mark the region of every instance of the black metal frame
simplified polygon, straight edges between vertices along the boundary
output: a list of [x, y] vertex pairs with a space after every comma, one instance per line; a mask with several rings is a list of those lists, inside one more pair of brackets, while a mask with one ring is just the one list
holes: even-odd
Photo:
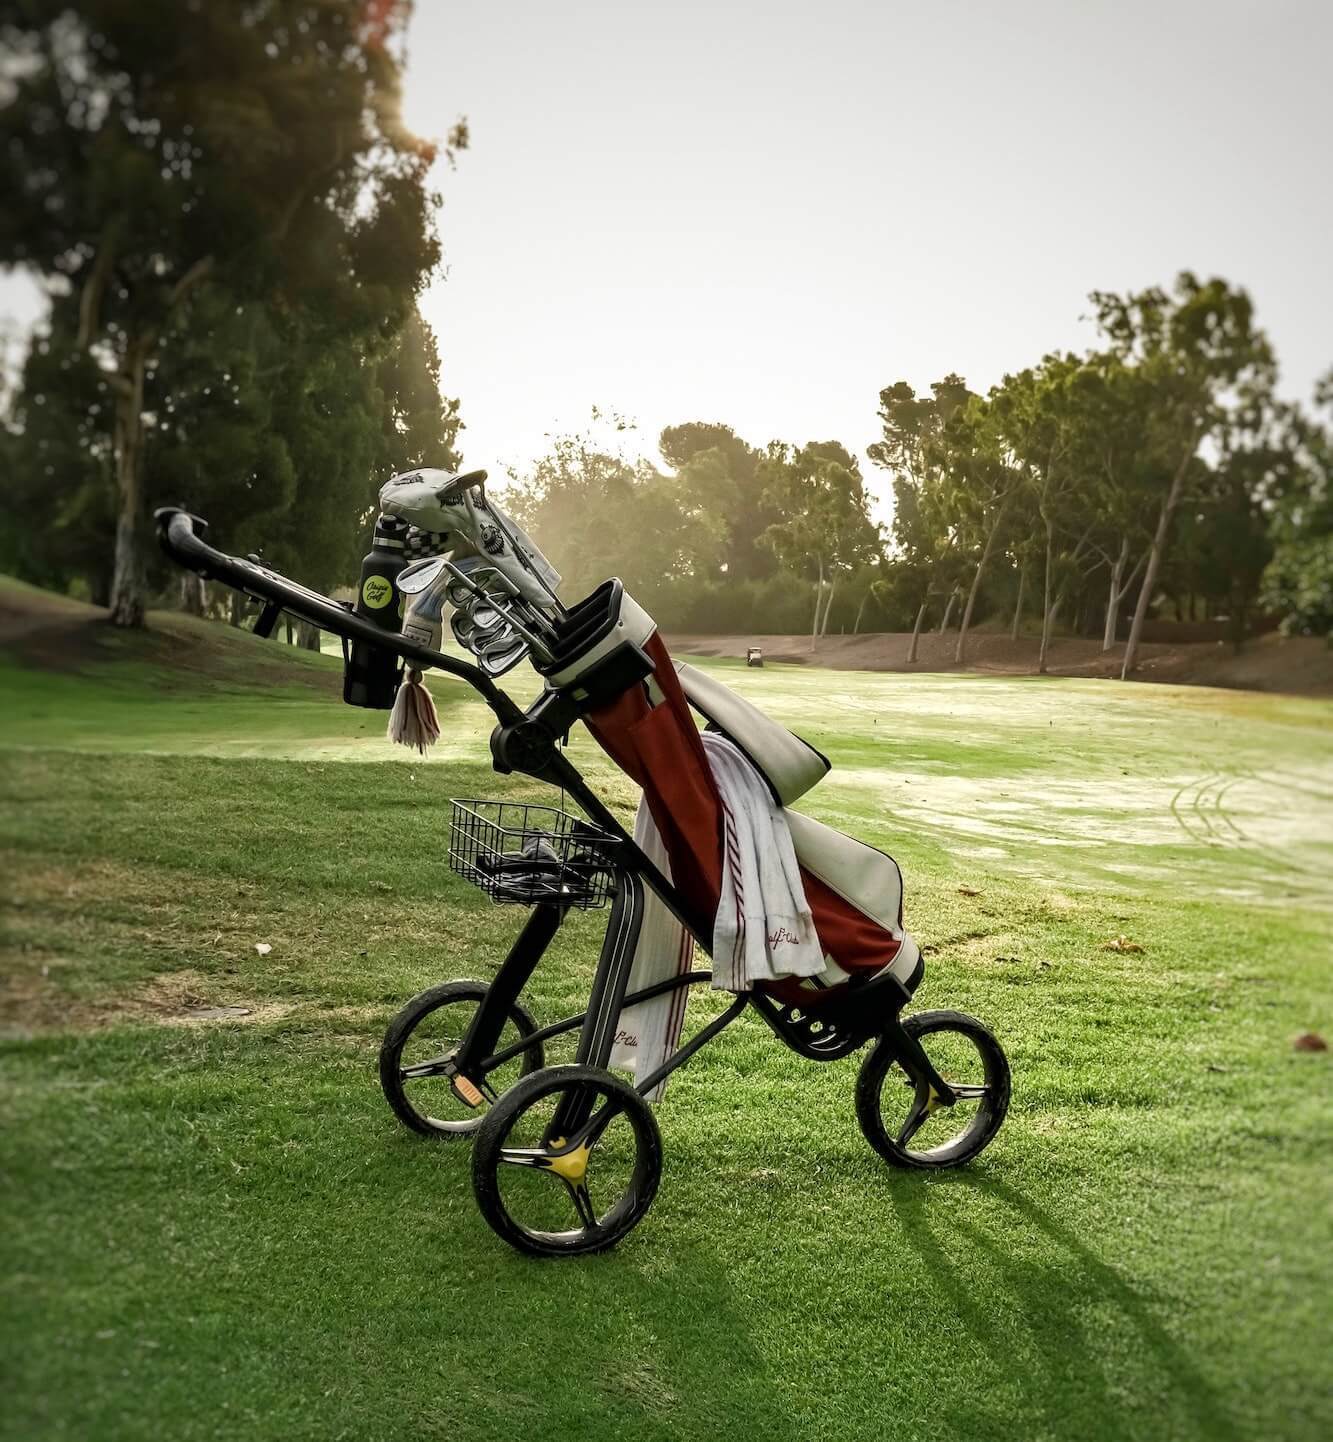
[[[494, 978], [455, 1056], [440, 1063], [440, 1072], [476, 1088], [489, 1072], [532, 1044], [580, 1027], [577, 1062], [605, 1069], [623, 1006], [712, 979], [709, 971], [692, 971], [626, 995], [626, 989], [643, 916], [645, 886], [654, 892], [708, 955], [711, 949], [712, 919], [698, 915], [599, 798], [557, 743], [578, 713], [561, 710], [556, 694], [547, 692], [526, 713], [478, 667], [376, 627], [338, 603], [250, 560], [220, 552], [200, 537], [207, 523], [180, 508], [164, 508], [155, 514], [163, 550], [179, 564], [208, 579], [216, 579], [260, 601], [272, 622], [282, 610], [333, 634], [387, 651], [415, 669], [434, 669], [465, 681], [481, 695], [498, 719], [491, 745], [497, 771], [518, 770], [561, 789], [616, 843], [615, 892], [586, 1012], [556, 1023], [499, 1052], [495, 1050], [510, 1011], [570, 909], [555, 903], [536, 904]], [[914, 1082], [927, 1082], [940, 1104], [951, 1105], [957, 1098], [899, 1018], [912, 993], [891, 974], [882, 973], [861, 984], [855, 982], [808, 1013], [759, 992], [744, 993], [648, 1076], [636, 1080], [636, 1090], [644, 1096], [751, 1006], [786, 1045], [807, 1059], [823, 1061], [845, 1056], [875, 1036], [883, 1036]], [[580, 1087], [564, 1095], [554, 1129], [568, 1139], [589, 1127], [591, 1100]]]

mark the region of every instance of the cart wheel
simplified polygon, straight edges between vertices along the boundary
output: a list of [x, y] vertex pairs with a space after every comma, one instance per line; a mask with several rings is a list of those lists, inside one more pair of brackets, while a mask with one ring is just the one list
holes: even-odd
[[[503, 1239], [524, 1254], [547, 1257], [587, 1255], [613, 1247], [641, 1220], [653, 1200], [661, 1174], [661, 1136], [651, 1109], [629, 1085], [608, 1072], [579, 1064], [548, 1067], [520, 1081], [489, 1110], [479, 1131], [472, 1156], [474, 1193], [486, 1222]], [[561, 1134], [569, 1127], [574, 1145]]]
[[[392, 1110], [407, 1127], [425, 1136], [464, 1135], [475, 1132], [497, 1096], [545, 1063], [542, 1045], [537, 1041], [477, 1081], [483, 1100], [477, 1107], [471, 1107], [454, 1093], [445, 1066], [463, 1040], [488, 989], [483, 982], [462, 980], [443, 983], [419, 993], [394, 1017], [387, 1030], [380, 1052], [379, 1065], [381, 1087]], [[499, 1051], [536, 1032], [536, 1023], [525, 1009], [514, 1003], [500, 1038]]]
[[964, 1165], [990, 1143], [1005, 1118], [1010, 1098], [1010, 1070], [1003, 1051], [993, 1034], [978, 1020], [960, 1012], [943, 1010], [918, 1013], [903, 1019], [903, 1027], [920, 1042], [938, 1073], [960, 1096], [952, 1106], [933, 1104], [927, 1083], [914, 1083], [898, 1063], [886, 1038], [880, 1038], [861, 1066], [856, 1092], [858, 1123], [869, 1144], [892, 1166], [914, 1169], [940, 1169]]

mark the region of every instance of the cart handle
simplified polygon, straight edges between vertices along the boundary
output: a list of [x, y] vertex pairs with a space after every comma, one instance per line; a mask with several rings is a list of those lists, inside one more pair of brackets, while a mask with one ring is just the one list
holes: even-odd
[[200, 537], [209, 523], [179, 507], [163, 507], [154, 513], [161, 548], [174, 562], [206, 579], [214, 579], [345, 639], [356, 640], [393, 653], [417, 670], [434, 669], [459, 677], [475, 688], [504, 725], [522, 719], [523, 711], [480, 668], [378, 628], [335, 600], [293, 581], [249, 559], [222, 553]]

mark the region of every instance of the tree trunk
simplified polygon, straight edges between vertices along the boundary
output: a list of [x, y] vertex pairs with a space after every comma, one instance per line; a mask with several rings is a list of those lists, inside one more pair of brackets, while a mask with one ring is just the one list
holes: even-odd
[[1102, 653], [1109, 651], [1114, 646], [1119, 602], [1122, 594], [1121, 579], [1128, 552], [1129, 540], [1125, 537], [1112, 568], [1104, 626]]
[[966, 641], [981, 580], [1007, 507], [1007, 503], [1003, 503], [1000, 507], [994, 519], [976, 568], [967, 599], [960, 627], [958, 640], [955, 652], [955, 663], [960, 665], [964, 663]]
[[1051, 590], [1053, 555], [1053, 539], [1051, 526], [1047, 524], [1043, 595], [1043, 618], [1039, 654], [1038, 674], [1046, 674], [1051, 627], [1054, 609], [1051, 597]]
[[204, 578], [193, 571], [182, 571], [180, 578], [180, 607], [184, 613], [198, 617], [204, 617], [206, 608], [206, 596]]
[[1184, 479], [1198, 442], [1197, 429], [1191, 443], [1182, 457], [1160, 512], [1138, 597], [1122, 664], [1121, 679], [1126, 679], [1136, 669], [1143, 628], [1160, 569], [1171, 521], [1184, 484]]
[[816, 588], [811, 637], [811, 651], [816, 650], [819, 631], [819, 624], [824, 583], [824, 570], [822, 556], [818, 560], [818, 578]]
[[920, 603], [916, 617], [907, 659], [907, 664], [913, 664], [917, 661], [919, 638], [928, 602], [928, 597]]
[[943, 617], [939, 627], [938, 633], [941, 635], [945, 634], [958, 594], [956, 588], [950, 592]]
[[245, 606], [245, 598], [240, 592], [229, 589], [229, 622], [233, 627], [241, 628], [243, 621]]
[[854, 622], [853, 635], [859, 634], [860, 627], [866, 607], [870, 598], [871, 591], [868, 586], [859, 604]]
[[1017, 641], [1019, 635], [1026, 577], [1026, 566], [1022, 565], [1020, 569], [1018, 591], [1011, 627], [1011, 641]]
[[302, 649], [318, 652], [321, 648], [321, 631], [318, 627], [302, 621], [297, 623], [297, 644]]
[[826, 634], [832, 602], [836, 591], [837, 578], [835, 573], [829, 584], [829, 589], [825, 604], [819, 633], [822, 638]]
[[129, 341], [123, 367], [115, 379], [116, 398], [113, 441], [118, 498], [114, 553], [114, 565], [109, 614], [112, 625], [123, 627], [142, 627], [145, 613], [145, 585], [141, 525], [142, 496], [143, 396], [147, 345], [143, 338], [135, 336]]

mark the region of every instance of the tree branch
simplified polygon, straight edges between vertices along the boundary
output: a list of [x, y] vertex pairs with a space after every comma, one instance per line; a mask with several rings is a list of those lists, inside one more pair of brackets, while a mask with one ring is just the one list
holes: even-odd
[[210, 274], [215, 265], [215, 257], [210, 254], [202, 257], [191, 265], [172, 288], [169, 298], [169, 304], [173, 308], [183, 300], [189, 292]]
[[96, 333], [102, 298], [107, 280], [115, 262], [114, 236], [117, 226], [114, 217], [106, 222], [91, 266], [80, 295], [78, 332], [76, 342], [79, 349], [86, 350], [92, 345]]

